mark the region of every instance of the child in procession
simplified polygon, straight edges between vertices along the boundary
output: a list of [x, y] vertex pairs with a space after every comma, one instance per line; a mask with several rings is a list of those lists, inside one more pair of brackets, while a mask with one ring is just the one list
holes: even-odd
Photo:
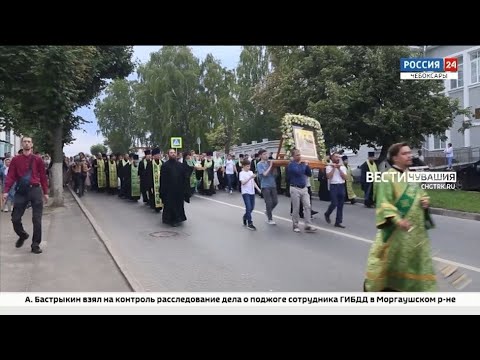
[[239, 180], [241, 184], [241, 191], [242, 195], [245, 205], [245, 213], [243, 217], [243, 225], [247, 227], [250, 230], [256, 230], [256, 228], [253, 224], [252, 217], [252, 213], [254, 209], [255, 205], [255, 188], [258, 192], [262, 192], [257, 185], [254, 180], [256, 176], [250, 169], [250, 160], [242, 160], [242, 170], [239, 175]]

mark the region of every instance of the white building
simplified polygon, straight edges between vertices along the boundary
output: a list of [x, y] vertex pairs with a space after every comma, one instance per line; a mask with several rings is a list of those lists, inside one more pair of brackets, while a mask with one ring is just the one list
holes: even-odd
[[[445, 95], [459, 100], [460, 108], [471, 107], [471, 116], [456, 116], [453, 126], [444, 133], [448, 140], [442, 141], [439, 136], [429, 136], [424, 145], [425, 149], [432, 155], [435, 153], [442, 153], [447, 144], [451, 142], [454, 148], [454, 152], [458, 162], [478, 160], [479, 156], [480, 142], [480, 45], [473, 45], [469, 46], [425, 46], [425, 57], [432, 58], [456, 57], [458, 60], [458, 80], [445, 80]], [[472, 127], [466, 130], [464, 134], [458, 131], [462, 124], [466, 120], [472, 120]]]
[[13, 157], [21, 148], [21, 138], [17, 136], [11, 131], [0, 130], [0, 158], [4, 158], [6, 153], [10, 153]]

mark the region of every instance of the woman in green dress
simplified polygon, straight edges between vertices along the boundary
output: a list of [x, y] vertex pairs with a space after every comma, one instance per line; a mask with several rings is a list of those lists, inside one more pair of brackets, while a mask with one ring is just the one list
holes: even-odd
[[386, 174], [384, 182], [378, 183], [378, 194], [376, 200], [376, 220], [377, 234], [368, 257], [366, 277], [364, 284], [364, 291], [373, 292], [381, 291], [426, 292], [436, 290], [436, 276], [432, 260], [430, 240], [427, 231], [434, 226], [428, 213], [429, 199], [427, 195], [421, 188], [419, 183], [409, 183], [398, 175], [407, 171], [412, 162], [412, 151], [406, 143], [399, 143], [391, 146], [388, 153], [389, 161], [392, 166]]

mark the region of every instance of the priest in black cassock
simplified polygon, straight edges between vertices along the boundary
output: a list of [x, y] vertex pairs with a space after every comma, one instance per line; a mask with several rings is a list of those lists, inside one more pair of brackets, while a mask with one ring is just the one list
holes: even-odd
[[180, 223], [187, 220], [184, 209], [184, 201], [189, 202], [190, 200], [190, 185], [189, 178], [182, 164], [177, 161], [176, 151], [173, 149], [168, 150], [168, 160], [161, 166], [160, 187], [160, 195], [163, 205], [163, 209], [162, 220], [164, 224], [167, 224], [175, 227], [180, 225]]
[[376, 194], [375, 192], [376, 188], [375, 183], [371, 182], [367, 182], [367, 173], [370, 172], [374, 173], [378, 172], [378, 169], [376, 161], [375, 152], [368, 152], [368, 159], [360, 166], [361, 172], [361, 186], [364, 193], [364, 206], [370, 208], [375, 207]]
[[145, 150], [144, 152], [145, 156], [143, 160], [139, 163], [138, 172], [138, 173], [140, 177], [140, 188], [143, 201], [144, 205], [149, 205], [150, 201], [149, 200], [148, 191], [149, 189], [147, 185], [148, 180], [146, 171], [148, 163], [151, 162], [151, 151], [149, 150]]
[[128, 157], [128, 161], [125, 166], [124, 164], [123, 170], [124, 190], [124, 199], [131, 200], [131, 176], [133, 160], [135, 155], [134, 153], [130, 153]]
[[120, 180], [120, 186], [119, 197], [121, 198], [125, 198], [125, 192], [126, 194], [125, 187], [126, 184], [125, 179], [125, 174], [124, 176], [125, 171], [125, 167], [128, 163], [128, 154], [123, 155], [119, 153], [117, 156], [118, 161], [117, 166], [117, 170], [118, 176]]

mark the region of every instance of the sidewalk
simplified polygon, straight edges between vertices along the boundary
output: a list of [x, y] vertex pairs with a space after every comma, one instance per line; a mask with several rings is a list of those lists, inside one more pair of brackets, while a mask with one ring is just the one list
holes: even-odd
[[16, 235], [13, 230], [11, 222], [11, 213], [0, 213], [0, 291], [7, 292], [131, 292], [130, 288], [106, 249], [95, 233], [93, 229], [68, 190], [65, 193], [65, 207], [56, 209], [44, 208], [42, 245], [43, 254], [34, 254], [30, 252], [32, 232], [31, 209], [27, 210], [23, 218], [24, 227], [31, 236], [20, 249], [15, 248]]

